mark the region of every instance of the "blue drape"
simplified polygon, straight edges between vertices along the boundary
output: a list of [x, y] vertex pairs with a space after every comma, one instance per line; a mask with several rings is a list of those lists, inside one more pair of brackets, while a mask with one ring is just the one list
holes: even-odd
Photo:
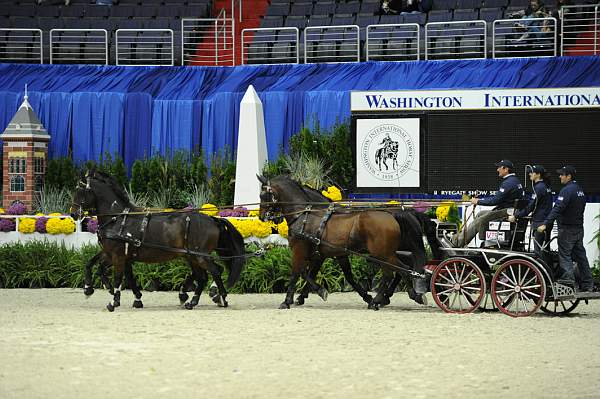
[[25, 83], [29, 84], [30, 102], [52, 136], [50, 148], [51, 157], [66, 155], [71, 141], [75, 160], [97, 159], [104, 153], [119, 154], [130, 167], [135, 159], [156, 151], [164, 154], [177, 149], [192, 150], [199, 145], [209, 154], [224, 148], [235, 149], [237, 143], [239, 104], [249, 84], [254, 86], [263, 102], [269, 159], [275, 158], [282, 149], [286, 149], [291, 135], [297, 132], [302, 125], [313, 126], [317, 121], [323, 130], [349, 118], [350, 90], [395, 90], [418, 89], [587, 87], [600, 86], [600, 56], [572, 57], [472, 60], [334, 64], [246, 66], [213, 68], [205, 67], [138, 67], [0, 64], [0, 129], [4, 129], [18, 108]]

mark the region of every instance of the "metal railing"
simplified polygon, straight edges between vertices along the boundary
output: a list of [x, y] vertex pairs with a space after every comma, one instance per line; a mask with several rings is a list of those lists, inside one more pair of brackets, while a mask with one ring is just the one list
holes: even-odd
[[50, 64], [61, 63], [86, 64], [103, 64], [108, 65], [109, 60], [108, 47], [108, 32], [103, 29], [52, 29], [49, 36], [50, 44], [50, 56], [49, 60]]
[[331, 62], [360, 62], [360, 28], [356, 25], [341, 25], [339, 26], [317, 26], [304, 28], [304, 63]]
[[172, 29], [118, 29], [115, 34], [116, 65], [143, 66], [174, 66], [174, 35]]
[[420, 59], [420, 28], [418, 24], [414, 23], [408, 24], [391, 24], [369, 25], [366, 28], [366, 42], [365, 46], [366, 52], [366, 61], [372, 60], [393, 61], [411, 61]]
[[557, 55], [557, 22], [555, 18], [551, 17], [545, 18], [513, 19], [496, 20], [493, 24], [493, 42], [492, 53], [494, 58], [521, 57], [545, 57]]
[[595, 55], [600, 53], [598, 38], [599, 5], [578, 5], [576, 6], [565, 6], [558, 12], [562, 14], [561, 21], [561, 39], [560, 43], [561, 51], [561, 55]]
[[19, 62], [32, 63], [43, 63], [42, 31], [38, 29], [12, 28], [0, 28], [0, 62], [15, 63]]
[[182, 36], [181, 40], [182, 52], [182, 65], [198, 65], [211, 66], [234, 65], [235, 50], [234, 49], [235, 43], [232, 32], [234, 31], [234, 20], [226, 17], [225, 11], [223, 9], [217, 18], [186, 18], [181, 20], [182, 28]]
[[486, 50], [487, 36], [486, 29], [487, 25], [485, 21], [481, 20], [473, 21], [433, 22], [425, 24], [425, 60], [448, 59], [469, 59], [486, 58]]
[[241, 33], [241, 64], [289, 63], [298, 64], [300, 61], [299, 38], [299, 29], [295, 27], [285, 27], [283, 28], [261, 28], [243, 29]]

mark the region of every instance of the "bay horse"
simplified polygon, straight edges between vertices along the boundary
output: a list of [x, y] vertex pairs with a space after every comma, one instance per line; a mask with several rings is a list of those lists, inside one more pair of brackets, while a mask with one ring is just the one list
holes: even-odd
[[[133, 275], [132, 262], [157, 263], [164, 262], [180, 257], [185, 258], [197, 283], [192, 300], [185, 303], [185, 308], [193, 309], [197, 304], [208, 279], [207, 272], [211, 274], [218, 287], [219, 293], [219, 306], [227, 307], [225, 287], [221, 278], [221, 269], [213, 260], [212, 252], [216, 251], [229, 270], [227, 284], [230, 288], [239, 278], [245, 262], [245, 250], [243, 237], [227, 219], [211, 217], [193, 210], [161, 213], [149, 213], [133, 205], [116, 179], [102, 172], [91, 170], [85, 176], [85, 182], [80, 181], [73, 196], [73, 205], [80, 217], [86, 210], [91, 216], [96, 215], [99, 223], [98, 238], [106, 261], [114, 266], [114, 288], [113, 301], [107, 305], [107, 310], [112, 311], [120, 305], [120, 293], [124, 274], [135, 296], [133, 306], [138, 309], [143, 307], [141, 300], [142, 295]], [[181, 301], [188, 300], [183, 283], [179, 296]]]
[[[369, 308], [376, 309], [383, 303], [393, 280], [395, 271], [413, 275], [417, 298], [422, 304], [424, 295], [427, 290], [423, 273], [426, 256], [419, 222], [411, 213], [401, 212], [394, 215], [382, 210], [364, 210], [360, 212], [336, 207], [325, 197], [317, 191], [304, 187], [297, 182], [285, 176], [280, 176], [270, 179], [257, 175], [261, 185], [259, 218], [264, 221], [269, 220], [279, 223], [286, 219], [288, 226], [288, 240], [292, 253], [291, 275], [285, 300], [280, 305], [280, 309], [287, 309], [294, 303], [293, 299], [297, 280], [302, 274], [308, 278], [307, 282], [316, 289], [314, 281], [310, 281], [316, 274], [313, 270], [327, 258], [334, 258], [345, 263], [349, 254], [368, 254], [366, 258], [381, 265], [383, 269], [383, 276], [377, 296], [370, 301], [361, 291], [357, 290], [364, 300], [369, 303]], [[408, 265], [398, 256], [397, 251], [407, 251], [411, 253], [412, 265]], [[299, 304], [303, 303], [303, 294]]]

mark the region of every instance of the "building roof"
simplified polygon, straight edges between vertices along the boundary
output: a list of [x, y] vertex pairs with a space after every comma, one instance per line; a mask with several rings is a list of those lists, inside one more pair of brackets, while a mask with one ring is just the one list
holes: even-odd
[[9, 123], [7, 127], [0, 136], [2, 139], [22, 137], [31, 137], [41, 139], [50, 139], [48, 132], [40, 121], [35, 112], [28, 101], [28, 96], [25, 95], [24, 100], [17, 112]]

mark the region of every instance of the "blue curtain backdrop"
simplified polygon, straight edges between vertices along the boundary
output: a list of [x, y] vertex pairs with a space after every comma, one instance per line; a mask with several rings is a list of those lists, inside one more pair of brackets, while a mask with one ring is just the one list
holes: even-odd
[[269, 158], [274, 159], [282, 148], [286, 149], [291, 135], [297, 132], [302, 125], [312, 126], [316, 122], [326, 129], [350, 116], [350, 90], [458, 89], [465, 88], [532, 88], [600, 86], [600, 56], [528, 59], [467, 60], [373, 63], [245, 66], [216, 68], [194, 67], [138, 67], [0, 64], [0, 129], [4, 130], [22, 100], [24, 86], [28, 83], [30, 102], [51, 135], [50, 156], [66, 156], [71, 141], [75, 160], [97, 159], [106, 152], [122, 156], [129, 167], [138, 158], [156, 151], [164, 154], [177, 149], [192, 150], [200, 145], [207, 154], [229, 147], [234, 150], [237, 143], [239, 104], [249, 84], [253, 84], [263, 102]]

